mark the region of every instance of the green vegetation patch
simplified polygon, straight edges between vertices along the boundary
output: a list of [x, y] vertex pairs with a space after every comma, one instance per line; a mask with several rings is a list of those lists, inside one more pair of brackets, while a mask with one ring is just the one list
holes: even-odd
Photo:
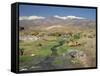
[[66, 44], [63, 45], [57, 48], [58, 49], [57, 53], [58, 51], [58, 55], [62, 55], [63, 53], [67, 52], [67, 51], [70, 47]]
[[21, 61], [19, 62], [29, 62], [33, 59], [32, 58], [31, 56], [20, 56], [19, 60]]
[[63, 64], [62, 60], [58, 59], [57, 58], [54, 62], [54, 64], [59, 65]]

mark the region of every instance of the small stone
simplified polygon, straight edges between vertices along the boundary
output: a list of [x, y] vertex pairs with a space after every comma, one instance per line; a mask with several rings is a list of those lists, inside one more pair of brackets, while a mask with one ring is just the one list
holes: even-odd
[[24, 68], [19, 71], [26, 71], [27, 69], [28, 68]]
[[35, 54], [31, 54], [31, 56], [35, 56]]

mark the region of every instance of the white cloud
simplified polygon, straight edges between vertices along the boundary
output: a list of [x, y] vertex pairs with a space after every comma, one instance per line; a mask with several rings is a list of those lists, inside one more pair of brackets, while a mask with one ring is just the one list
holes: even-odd
[[60, 16], [56, 15], [53, 17], [65, 20], [68, 19], [84, 19], [86, 18], [74, 16]]
[[45, 19], [45, 17], [39, 16], [23, 16], [19, 17], [19, 20], [30, 20], [41, 19]]

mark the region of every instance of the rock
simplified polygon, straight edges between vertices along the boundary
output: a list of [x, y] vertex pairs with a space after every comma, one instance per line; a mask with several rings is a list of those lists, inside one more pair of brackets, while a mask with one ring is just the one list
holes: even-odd
[[72, 51], [74, 52], [70, 52], [69, 55], [72, 57], [70, 58], [75, 58], [77, 55], [77, 51]]
[[70, 58], [78, 58], [86, 56], [84, 52], [79, 50], [74, 49], [70, 49], [70, 51], [69, 49], [66, 55], [66, 56], [70, 56]]
[[20, 36], [19, 39], [19, 40], [28, 41], [35, 41], [40, 39], [40, 37], [28, 35], [24, 36]]
[[63, 56], [62, 54], [63, 58], [66, 58], [72, 62], [76, 64], [81, 64], [82, 66], [80, 67], [84, 66], [82, 67], [88, 67], [88, 58], [84, 51], [82, 51], [74, 49], [72, 49], [68, 50]]
[[26, 68], [24, 68], [19, 71], [27, 71], [29, 69]]
[[35, 54], [31, 54], [31, 56], [35, 56]]

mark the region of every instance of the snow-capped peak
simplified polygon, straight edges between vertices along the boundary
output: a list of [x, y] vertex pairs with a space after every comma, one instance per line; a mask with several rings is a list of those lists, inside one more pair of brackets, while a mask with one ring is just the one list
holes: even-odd
[[30, 20], [41, 19], [45, 19], [45, 17], [39, 16], [23, 16], [19, 17], [19, 20]]
[[74, 19], [86, 19], [84, 17], [80, 17], [74, 16], [67, 16], [67, 18]]
[[60, 16], [56, 15], [53, 17], [65, 20], [68, 19], [86, 19], [84, 17], [80, 17], [74, 16]]

